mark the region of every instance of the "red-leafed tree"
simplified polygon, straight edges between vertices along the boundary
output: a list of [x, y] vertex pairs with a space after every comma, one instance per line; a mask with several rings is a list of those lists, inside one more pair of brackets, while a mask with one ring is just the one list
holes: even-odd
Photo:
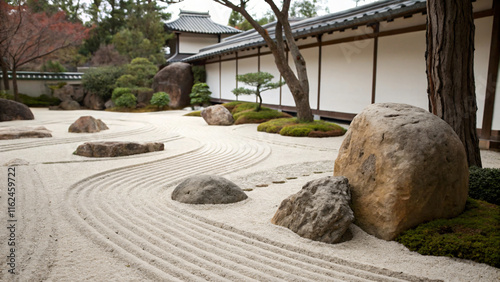
[[16, 72], [19, 67], [30, 62], [48, 55], [67, 47], [77, 45], [87, 36], [90, 29], [85, 27], [79, 23], [73, 23], [68, 21], [64, 12], [58, 12], [52, 15], [48, 15], [45, 13], [33, 13], [27, 6], [12, 6], [5, 4], [0, 0], [1, 15], [5, 17], [2, 21], [3, 22], [1, 28], [9, 32], [5, 38], [0, 38], [0, 54], [3, 58], [3, 62], [12, 71], [12, 83], [15, 100], [18, 100], [18, 90], [16, 76]]

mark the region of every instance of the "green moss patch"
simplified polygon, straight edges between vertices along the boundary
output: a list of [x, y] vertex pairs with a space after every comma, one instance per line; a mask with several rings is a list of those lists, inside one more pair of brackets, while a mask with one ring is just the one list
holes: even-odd
[[306, 137], [329, 137], [340, 136], [345, 134], [346, 130], [342, 127], [334, 123], [323, 121], [315, 121], [307, 123], [299, 123], [296, 118], [287, 118], [285, 119], [273, 120], [263, 123], [259, 125], [257, 130], [262, 132], [273, 133], [278, 133], [283, 136]]
[[171, 109], [167, 106], [164, 107], [164, 109], [158, 109], [158, 107], [153, 105], [147, 105], [147, 106], [139, 108], [116, 107], [106, 109], [106, 111], [115, 112], [123, 112], [140, 113], [149, 112], [164, 111], [169, 110]]
[[466, 205], [465, 211], [458, 217], [451, 219], [442, 219], [436, 220], [420, 225], [414, 229], [408, 230], [396, 238], [396, 241], [401, 243], [411, 250], [424, 255], [445, 256], [470, 260], [500, 268], [500, 210], [499, 206], [482, 201], [476, 200], [469, 198]]
[[235, 122], [233, 123], [237, 124], [260, 123], [275, 119], [289, 118], [292, 117], [288, 114], [267, 108], [262, 107], [261, 111], [257, 112], [253, 108], [245, 111], [239, 112], [233, 115]]
[[[59, 105], [61, 102], [58, 98], [52, 97], [44, 94], [38, 97], [33, 97], [23, 94], [20, 93], [18, 97], [19, 97], [19, 102], [24, 104], [29, 107], [46, 107]], [[1, 92], [0, 98], [8, 99], [10, 100], [14, 100], [14, 96], [6, 93]]]
[[222, 106], [226, 107], [226, 109], [227, 109], [232, 113], [235, 107], [241, 104], [245, 103], [246, 102], [236, 101], [232, 101], [234, 102], [230, 102], [222, 104]]
[[183, 115], [186, 116], [190, 116], [201, 117], [201, 111], [195, 111], [191, 112]]

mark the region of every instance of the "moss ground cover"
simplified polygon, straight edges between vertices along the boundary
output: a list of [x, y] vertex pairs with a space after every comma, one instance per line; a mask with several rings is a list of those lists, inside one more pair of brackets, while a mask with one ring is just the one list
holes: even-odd
[[140, 108], [135, 108], [119, 107], [115, 107], [106, 109], [106, 111], [115, 112], [125, 112], [138, 113], [149, 112], [164, 111], [169, 110], [171, 109], [167, 106], [164, 107], [164, 109], [158, 109], [158, 107], [154, 105], [147, 105], [147, 106]]
[[278, 133], [284, 136], [307, 137], [327, 137], [340, 136], [345, 134], [346, 130], [342, 127], [334, 123], [318, 120], [320, 121], [316, 121], [307, 123], [301, 123], [295, 118], [283, 118], [285, 119], [273, 120], [263, 123], [259, 125], [257, 130], [259, 131], [271, 133]]
[[500, 208], [496, 205], [482, 201], [469, 198], [466, 205], [465, 211], [458, 217], [451, 219], [441, 219], [422, 224], [415, 228], [402, 233], [396, 240], [404, 245], [409, 249], [424, 255], [445, 256], [471, 260], [500, 268]]

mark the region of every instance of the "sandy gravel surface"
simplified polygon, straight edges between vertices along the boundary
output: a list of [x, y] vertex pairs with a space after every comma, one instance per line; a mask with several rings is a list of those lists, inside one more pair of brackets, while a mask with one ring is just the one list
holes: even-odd
[[[307, 181], [333, 174], [333, 162], [344, 137], [316, 139], [308, 138], [291, 138], [256, 132], [256, 125], [221, 127], [208, 126], [201, 118], [183, 116], [183, 111], [135, 114], [88, 111], [49, 111], [45, 109], [33, 109], [36, 119], [32, 121], [17, 121], [0, 123], [0, 127], [16, 126], [44, 126], [52, 131], [53, 137], [38, 139], [0, 140], [0, 221], [2, 226], [16, 225], [12, 231], [3, 226], [0, 230], [0, 253], [3, 258], [0, 268], [0, 281], [424, 281], [433, 280], [456, 281], [500, 281], [500, 270], [486, 265], [450, 258], [423, 256], [409, 251], [402, 245], [377, 239], [352, 225], [353, 239], [348, 242], [332, 245], [307, 240], [284, 228], [271, 224], [270, 220], [282, 200], [300, 189]], [[192, 206], [171, 201], [170, 195], [176, 184], [186, 177], [199, 174], [218, 174], [226, 177], [247, 191], [248, 199], [235, 204], [220, 206]], [[165, 142], [165, 151], [127, 157], [95, 159], [72, 155], [78, 145], [91, 140], [112, 141]], [[67, 133], [68, 126], [79, 117], [91, 115], [104, 121], [111, 129], [93, 134]], [[14, 207], [8, 210], [8, 173], [14, 170], [16, 187]], [[484, 167], [500, 167], [500, 153], [483, 151]], [[11, 267], [6, 262], [15, 254], [15, 276], [7, 272]], [[17, 166], [4, 164], [16, 159]], [[9, 242], [16, 242], [12, 253]]]

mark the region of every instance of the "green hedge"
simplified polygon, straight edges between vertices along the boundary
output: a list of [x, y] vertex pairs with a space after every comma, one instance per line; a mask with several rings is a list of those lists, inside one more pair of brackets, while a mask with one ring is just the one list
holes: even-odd
[[500, 205], [500, 169], [492, 168], [488, 168], [470, 167], [469, 186], [469, 196], [474, 199], [483, 200], [493, 204]]

